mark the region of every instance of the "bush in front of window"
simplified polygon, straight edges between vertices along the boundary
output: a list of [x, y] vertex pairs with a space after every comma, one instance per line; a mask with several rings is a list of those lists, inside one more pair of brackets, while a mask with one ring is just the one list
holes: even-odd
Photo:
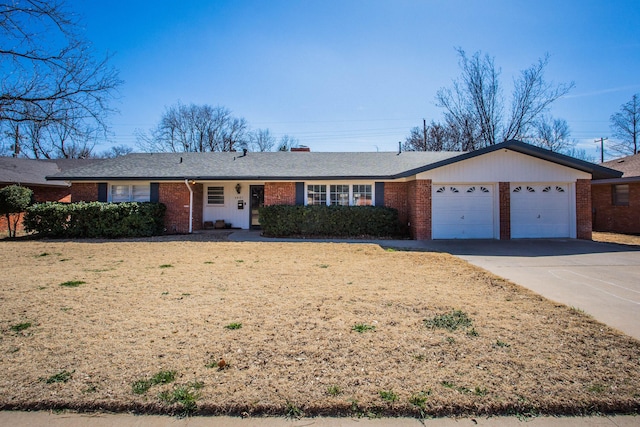
[[369, 206], [306, 206], [274, 205], [260, 208], [259, 219], [264, 235], [274, 237], [300, 236], [333, 237], [356, 237], [361, 236], [384, 237], [398, 237], [402, 235], [399, 225], [397, 210], [392, 208]]
[[31, 206], [27, 209], [24, 220], [25, 231], [34, 232], [42, 236], [64, 238], [98, 238], [143, 237], [163, 234], [164, 230], [164, 217], [166, 209], [165, 205], [159, 203], [141, 202], [108, 203], [100, 202], [85, 202], [69, 203], [47, 202]]

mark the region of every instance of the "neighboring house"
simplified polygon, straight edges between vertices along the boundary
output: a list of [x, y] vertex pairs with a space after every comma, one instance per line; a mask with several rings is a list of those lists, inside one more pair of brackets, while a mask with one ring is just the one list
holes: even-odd
[[640, 233], [640, 153], [630, 156], [602, 163], [602, 166], [618, 170], [622, 173], [621, 177], [609, 179], [595, 179], [592, 183], [593, 229], [597, 231], [604, 231], [635, 234]]
[[326, 152], [172, 153], [132, 154], [49, 176], [48, 180], [72, 182], [72, 201], [158, 201], [168, 206], [165, 223], [168, 233], [184, 233], [204, 228], [202, 224], [221, 220], [243, 229], [259, 227], [258, 208], [263, 205], [313, 205], [320, 204], [388, 206], [398, 210], [401, 223], [407, 226], [415, 239], [483, 238], [496, 239], [552, 237], [591, 239], [591, 179], [618, 178], [622, 173], [517, 141], [509, 141], [473, 152], [331, 153]]

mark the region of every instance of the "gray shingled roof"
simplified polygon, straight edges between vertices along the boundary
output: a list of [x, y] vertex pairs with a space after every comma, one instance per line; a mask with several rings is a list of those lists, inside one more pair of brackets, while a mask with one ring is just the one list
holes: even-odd
[[602, 163], [602, 167], [603, 166], [617, 170], [623, 172], [622, 178], [640, 177], [640, 154], [632, 155], [618, 159]]
[[401, 154], [385, 152], [336, 153], [328, 152], [270, 152], [256, 153], [250, 152], [245, 156], [240, 153], [137, 153], [106, 160], [100, 163], [57, 174], [49, 179], [91, 180], [134, 179], [170, 180], [179, 179], [218, 180], [252, 180], [358, 178], [381, 178], [392, 177], [414, 169], [459, 155], [459, 152], [406, 152]]
[[8, 157], [0, 157], [0, 184], [7, 184], [37, 185], [52, 186], [70, 186], [68, 182], [47, 181], [45, 176], [56, 174], [62, 171], [67, 171], [75, 167], [95, 162], [97, 160], [62, 159], [48, 160], [38, 160]]
[[47, 177], [52, 180], [84, 181], [113, 180], [181, 180], [186, 179], [209, 180], [301, 180], [324, 179], [392, 179], [412, 176], [418, 173], [497, 150], [506, 148], [590, 173], [603, 178], [620, 176], [619, 172], [535, 147], [516, 141], [510, 141], [468, 153], [454, 152], [358, 152], [354, 153], [306, 152], [279, 152], [249, 153], [245, 156], [241, 153], [135, 153], [66, 171]]

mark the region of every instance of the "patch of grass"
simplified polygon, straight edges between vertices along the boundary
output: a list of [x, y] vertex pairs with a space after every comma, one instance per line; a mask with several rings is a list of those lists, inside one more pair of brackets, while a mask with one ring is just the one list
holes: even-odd
[[335, 385], [332, 385], [327, 388], [327, 393], [331, 396], [335, 396], [333, 397], [340, 395], [342, 392], [341, 388], [339, 386]]
[[386, 248], [385, 251], [388, 252], [397, 252], [397, 249], [391, 248]]
[[163, 264], [158, 267], [162, 269], [167, 268], [171, 268], [174, 266], [171, 264]]
[[169, 383], [174, 381], [176, 376], [176, 372], [174, 371], [160, 371], [151, 378], [151, 381], [153, 385]]
[[33, 323], [29, 322], [24, 322], [14, 325], [10, 326], [10, 330], [14, 331], [15, 332], [20, 332], [25, 330], [31, 327]]
[[301, 418], [304, 414], [304, 413], [298, 406], [293, 403], [289, 401], [287, 401], [285, 405], [285, 416], [286, 418], [297, 419]]
[[236, 263], [242, 263], [245, 261], [243, 260], [239, 259], [241, 260], [235, 260]]
[[72, 308], [70, 307], [61, 307], [61, 309], [60, 310], [64, 312], [66, 312], [72, 310]]
[[46, 384], [61, 383], [65, 383], [69, 381], [72, 377], [72, 375], [74, 371], [68, 372], [70, 371], [63, 370], [51, 376], [45, 380]]
[[394, 402], [398, 400], [398, 395], [392, 390], [380, 390], [378, 393], [381, 398], [385, 401], [389, 403], [390, 403]]
[[361, 333], [368, 331], [373, 331], [375, 330], [375, 326], [362, 323], [358, 323], [353, 326], [352, 325], [352, 330]]
[[473, 394], [477, 396], [485, 396], [488, 394], [488, 390], [485, 388], [480, 387], [476, 386], [473, 391]]
[[601, 393], [605, 391], [606, 390], [606, 386], [597, 383], [588, 387], [587, 390], [592, 393]]
[[175, 380], [176, 372], [174, 371], [161, 371], [157, 373], [150, 379], [136, 380], [132, 385], [132, 390], [134, 394], [143, 394], [147, 392], [152, 386], [160, 384], [164, 384], [172, 382]]
[[473, 337], [478, 337], [479, 335], [479, 333], [472, 327], [468, 332], [467, 330], [467, 335]]
[[446, 337], [445, 341], [450, 344], [454, 344], [456, 342], [454, 338], [452, 337]]
[[170, 293], [167, 291], [164, 292], [163, 291], [161, 295], [167, 295]]
[[236, 330], [242, 328], [242, 323], [237, 322], [233, 322], [225, 326], [226, 329], [232, 330]]
[[433, 329], [434, 328], [445, 329], [451, 331], [472, 326], [472, 320], [468, 316], [468, 315], [460, 310], [454, 310], [450, 313], [436, 316], [430, 319], [425, 319], [424, 322], [426, 326]]
[[59, 284], [59, 286], [66, 287], [78, 287], [81, 285], [86, 283], [85, 281], [75, 280], [73, 281], [67, 281]]
[[51, 254], [47, 252], [43, 252], [38, 255], [36, 256], [39, 257], [45, 257], [50, 255]]
[[[168, 404], [179, 404], [181, 411], [179, 415], [186, 416], [194, 413], [197, 409], [197, 400], [199, 397], [197, 390], [201, 389], [204, 385], [203, 383], [193, 383], [189, 385], [177, 387], [170, 391], [164, 391], [159, 394], [159, 399]], [[193, 384], [197, 384], [198, 388], [194, 389]]]
[[496, 339], [495, 347], [505, 348], [509, 348], [510, 346], [510, 344], [509, 344], [498, 339], [497, 341]]
[[83, 390], [81, 391], [86, 394], [88, 393], [92, 393], [97, 392], [97, 386], [92, 384], [91, 385], [87, 385], [89, 386]]
[[417, 393], [414, 393], [409, 399], [409, 403], [412, 405], [417, 407], [421, 409], [424, 409], [427, 400], [429, 395], [431, 394], [431, 390], [427, 390], [429, 391], [421, 391]]
[[322, 268], [327, 268], [330, 266], [327, 264], [321, 264], [317, 267]]
[[204, 264], [214, 264], [214, 262], [212, 261], [205, 261]]

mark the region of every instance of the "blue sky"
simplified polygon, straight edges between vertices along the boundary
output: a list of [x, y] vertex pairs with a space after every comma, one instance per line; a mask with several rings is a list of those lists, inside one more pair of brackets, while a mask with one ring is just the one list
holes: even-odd
[[566, 119], [581, 148], [599, 158], [593, 139], [610, 136], [609, 117], [640, 90], [640, 5], [637, 1], [507, 1], [493, 0], [475, 1], [279, 0], [259, 1], [71, 0], [68, 7], [82, 19], [89, 39], [98, 53], [114, 53], [112, 62], [124, 81], [116, 107], [121, 111], [111, 119], [114, 135], [110, 143], [135, 146], [134, 129], [148, 130], [158, 122], [165, 108], [178, 102], [225, 106], [248, 121], [252, 128], [269, 128], [277, 138], [287, 133], [315, 151], [393, 151], [414, 126], [422, 126], [422, 119], [441, 120], [442, 111], [435, 104], [435, 93], [459, 75], [456, 46], [471, 54], [479, 50], [492, 56], [501, 69], [506, 100], [515, 74], [548, 53], [547, 80], [559, 83], [575, 82], [575, 88], [552, 106], [551, 115]]

